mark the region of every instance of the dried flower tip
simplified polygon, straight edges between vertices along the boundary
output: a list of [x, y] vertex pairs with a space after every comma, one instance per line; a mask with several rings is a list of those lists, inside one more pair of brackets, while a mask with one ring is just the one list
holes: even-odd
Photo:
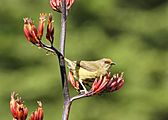
[[11, 96], [10, 105], [10, 109], [13, 116], [13, 119], [20, 120], [26, 120], [28, 112], [28, 111], [27, 107], [25, 107], [22, 100], [21, 101], [21, 97], [19, 98], [15, 92], [12, 92]]

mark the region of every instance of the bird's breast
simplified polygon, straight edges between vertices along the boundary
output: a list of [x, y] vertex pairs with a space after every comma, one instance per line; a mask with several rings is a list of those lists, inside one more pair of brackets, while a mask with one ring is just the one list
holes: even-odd
[[79, 75], [78, 74], [79, 78], [80, 79], [85, 81], [86, 80], [93, 79], [97, 77], [97, 71], [92, 72], [84, 69], [80, 68], [78, 73]]

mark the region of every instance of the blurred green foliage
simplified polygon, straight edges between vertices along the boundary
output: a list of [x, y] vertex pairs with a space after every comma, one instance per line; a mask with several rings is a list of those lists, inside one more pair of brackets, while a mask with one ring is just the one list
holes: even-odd
[[[108, 57], [117, 62], [117, 66], [113, 67], [112, 73], [123, 71], [125, 74], [125, 83], [123, 87], [120, 91], [110, 94], [105, 94], [79, 100], [74, 102], [70, 116], [70, 120], [167, 120], [168, 118], [168, 60], [168, 0], [103, 0], [77, 0], [70, 12], [68, 20], [68, 28], [66, 46], [66, 56], [73, 60], [95, 60], [104, 57]], [[6, 0], [0, 3], [0, 91], [0, 120], [8, 120], [12, 118], [9, 109], [10, 92], [17, 91], [25, 101], [25, 103], [29, 109], [29, 115], [37, 106], [36, 101], [41, 100], [43, 104], [45, 113], [45, 120], [61, 120], [62, 104], [62, 97], [61, 84], [59, 72], [58, 62], [56, 57], [51, 55], [46, 56], [45, 51], [37, 48], [26, 41], [26, 39], [23, 34], [23, 19], [21, 18], [28, 16], [35, 20], [36, 25], [37, 24], [38, 18], [40, 12], [52, 12], [55, 20], [55, 46], [59, 47], [60, 15], [52, 11], [49, 5], [49, 0]], [[76, 93], [71, 87], [71, 94], [76, 94]]]

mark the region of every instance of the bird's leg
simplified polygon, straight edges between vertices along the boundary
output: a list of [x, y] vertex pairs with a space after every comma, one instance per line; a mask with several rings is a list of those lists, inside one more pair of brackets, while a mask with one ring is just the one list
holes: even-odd
[[79, 79], [79, 83], [80, 83], [83, 89], [79, 91], [81, 92], [79, 93], [84, 93], [84, 94], [88, 92], [81, 79]]

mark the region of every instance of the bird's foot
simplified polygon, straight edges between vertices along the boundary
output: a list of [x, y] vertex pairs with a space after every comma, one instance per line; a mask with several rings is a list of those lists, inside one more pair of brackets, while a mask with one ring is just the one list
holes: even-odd
[[85, 90], [84, 90], [84, 89], [79, 91], [80, 94], [85, 94], [89, 92], [85, 89]]
[[83, 80], [79, 80], [80, 86], [81, 84], [82, 89], [79, 90], [80, 94], [84, 94], [88, 93], [88, 92], [82, 81]]

